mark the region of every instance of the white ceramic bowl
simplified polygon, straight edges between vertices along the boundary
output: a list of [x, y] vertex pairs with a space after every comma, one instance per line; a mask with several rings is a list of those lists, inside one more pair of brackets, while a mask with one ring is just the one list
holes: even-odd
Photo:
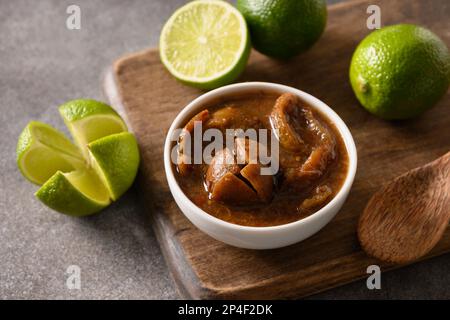
[[[171, 125], [165, 142], [164, 155], [164, 165], [169, 188], [177, 204], [186, 217], [197, 227], [207, 234], [216, 239], [233, 246], [251, 249], [272, 249], [287, 246], [303, 240], [313, 235], [326, 225], [336, 214], [340, 210], [348, 195], [353, 182], [357, 166], [357, 154], [355, 144], [350, 131], [342, 120], [333, 110], [320, 100], [300, 90], [284, 85], [262, 82], [249, 82], [229, 85], [213, 90], [202, 95], [191, 102], [180, 112]], [[174, 168], [171, 162], [171, 151], [173, 143], [170, 138], [175, 129], [183, 127], [186, 122], [209, 103], [218, 98], [256, 90], [264, 90], [280, 92], [289, 92], [299, 96], [304, 101], [319, 111], [333, 122], [342, 136], [348, 152], [349, 160], [348, 174], [339, 192], [326, 206], [306, 218], [288, 224], [266, 227], [252, 227], [233, 224], [214, 217], [195, 205], [184, 193], [178, 184], [174, 174]]]

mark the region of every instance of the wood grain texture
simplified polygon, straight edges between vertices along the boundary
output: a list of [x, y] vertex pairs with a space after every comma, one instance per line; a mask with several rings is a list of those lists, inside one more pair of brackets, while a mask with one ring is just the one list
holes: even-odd
[[443, 156], [428, 164], [411, 170], [388, 183], [373, 195], [360, 218], [358, 225], [358, 236], [360, 244], [366, 253], [381, 260], [394, 263], [407, 263], [418, 259], [428, 253], [436, 244], [446, 230], [450, 220], [450, 151]]
[[[105, 82], [105, 91], [114, 107], [122, 107], [128, 123], [136, 135], [140, 145], [142, 163], [138, 179], [140, 193], [162, 247], [163, 252], [182, 295], [189, 298], [298, 298], [346, 283], [365, 276], [367, 266], [376, 263], [386, 270], [393, 267], [369, 257], [361, 250], [356, 235], [357, 221], [371, 195], [386, 182], [408, 170], [431, 161], [450, 150], [450, 114], [448, 106], [450, 99], [448, 92], [435, 108], [413, 121], [388, 122], [375, 118], [358, 105], [348, 82], [348, 70], [351, 56], [357, 44], [370, 32], [366, 27], [366, 9], [370, 3], [381, 6], [383, 25], [405, 22], [422, 24], [439, 35], [448, 45], [450, 40], [450, 3], [446, 0], [420, 1], [371, 0], [343, 3], [329, 7], [329, 18], [326, 31], [317, 44], [308, 52], [288, 62], [273, 61], [253, 51], [246, 71], [239, 81], [266, 81], [286, 84], [303, 90], [321, 99], [335, 110], [348, 125], [355, 139], [359, 157], [359, 166], [353, 187], [346, 203], [331, 223], [314, 236], [298, 244], [277, 250], [255, 251], [235, 248], [216, 241], [196, 229], [179, 211], [169, 191], [163, 169], [163, 143], [167, 130], [178, 112], [190, 101], [203, 92], [177, 83], [162, 66], [156, 50], [149, 50], [127, 56], [116, 61]], [[450, 251], [450, 233], [448, 229], [430, 256]]]

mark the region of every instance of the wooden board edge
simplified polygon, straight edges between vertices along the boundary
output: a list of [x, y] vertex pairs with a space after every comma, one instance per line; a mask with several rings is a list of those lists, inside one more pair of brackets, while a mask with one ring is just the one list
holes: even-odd
[[[156, 213], [150, 214], [150, 221], [163, 255], [165, 261], [169, 268], [169, 273], [176, 286], [177, 291], [181, 298], [186, 299], [213, 299], [218, 296], [214, 291], [200, 285], [200, 283], [190, 265], [186, 260], [178, 241], [173, 240], [178, 236], [163, 214], [159, 214], [160, 220], [155, 219]], [[145, 55], [153, 51], [157, 51], [157, 49], [150, 49], [125, 56], [116, 61], [112, 66], [105, 70], [103, 77], [102, 89], [104, 97], [117, 111], [124, 119], [130, 131], [133, 132], [133, 127], [127, 118], [126, 109], [120, 98], [120, 89], [115, 78], [115, 73], [122, 63], [141, 55]], [[138, 197], [145, 211], [151, 211], [155, 208], [149, 208], [148, 204], [143, 201], [144, 198], [140, 193]], [[171, 230], [170, 235], [164, 230]], [[139, 183], [141, 188], [144, 183]], [[137, 187], [138, 193], [142, 192]], [[162, 224], [166, 224], [165, 229]]]
[[346, 0], [341, 2], [329, 5], [327, 5], [328, 12], [330, 10], [335, 10], [344, 8], [348, 6], [352, 6], [361, 4], [362, 3], [366, 3], [369, 1], [365, 0]]

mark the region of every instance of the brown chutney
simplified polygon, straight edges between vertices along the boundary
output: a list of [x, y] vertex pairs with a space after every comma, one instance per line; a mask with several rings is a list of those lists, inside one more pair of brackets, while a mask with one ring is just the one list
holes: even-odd
[[[263, 227], [281, 225], [299, 220], [312, 214], [329, 203], [339, 191], [347, 175], [349, 158], [345, 144], [338, 130], [330, 120], [293, 94], [263, 90], [248, 92], [236, 96], [224, 97], [204, 106], [204, 109], [187, 122], [178, 141], [178, 160], [176, 178], [182, 190], [192, 202], [209, 214], [222, 220], [239, 225]], [[192, 134], [195, 126], [201, 123], [203, 130], [214, 128], [223, 132], [227, 129], [266, 129], [277, 133], [279, 144], [279, 170], [274, 176], [260, 176], [259, 169], [264, 165], [237, 162], [224, 164], [222, 160], [229, 156], [235, 159], [239, 158], [239, 151], [225, 148], [216, 152], [210, 164], [193, 164], [185, 160], [193, 154], [186, 149], [184, 132]], [[194, 143], [190, 135], [191, 148]], [[208, 144], [203, 142], [203, 148]]]

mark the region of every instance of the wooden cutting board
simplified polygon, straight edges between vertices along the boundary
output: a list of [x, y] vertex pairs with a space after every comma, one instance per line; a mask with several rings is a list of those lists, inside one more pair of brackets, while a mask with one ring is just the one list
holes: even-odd
[[[148, 50], [124, 57], [115, 62], [105, 80], [105, 91], [113, 106], [122, 110], [140, 145], [142, 160], [138, 182], [141, 197], [150, 216], [165, 257], [182, 295], [186, 298], [299, 298], [367, 276], [366, 269], [370, 264], [380, 264], [383, 271], [394, 267], [374, 260], [361, 251], [356, 235], [357, 219], [371, 195], [385, 182], [414, 167], [422, 165], [440, 156], [450, 149], [450, 97], [448, 93], [437, 106], [416, 120], [389, 123], [375, 118], [358, 105], [348, 82], [348, 69], [352, 53], [361, 39], [370, 32], [366, 26], [368, 4], [380, 5], [383, 26], [403, 22], [422, 24], [434, 31], [449, 45], [450, 37], [450, 2], [446, 0], [422, 1], [418, 0], [378, 1], [371, 0], [343, 3], [329, 7], [328, 27], [321, 39], [310, 51], [289, 62], [273, 61], [253, 51], [246, 71], [239, 81], [266, 81], [286, 84], [303, 90], [321, 99], [335, 110], [347, 124], [353, 135], [358, 149], [359, 165], [355, 181], [348, 200], [332, 222], [314, 236], [298, 244], [278, 250], [255, 251], [235, 248], [214, 240], [200, 231], [187, 220], [176, 206], [169, 191], [163, 168], [163, 141], [171, 122], [183, 107], [203, 92], [185, 86], [175, 81], [161, 65], [157, 50]], [[450, 251], [450, 229], [434, 250], [431, 256]]]

